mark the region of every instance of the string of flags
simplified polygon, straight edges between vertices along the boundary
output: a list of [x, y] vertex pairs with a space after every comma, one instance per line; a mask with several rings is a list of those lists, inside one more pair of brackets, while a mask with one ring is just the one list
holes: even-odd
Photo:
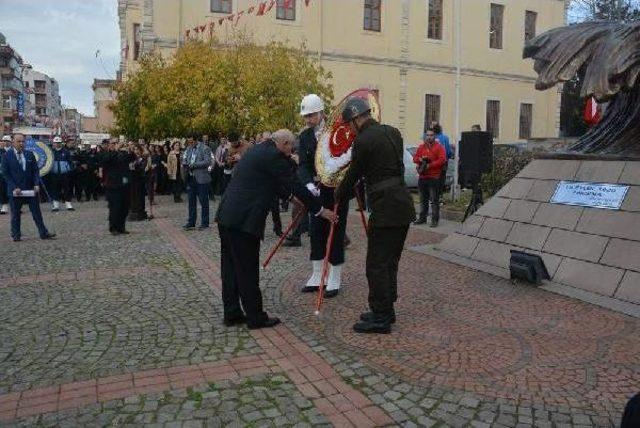
[[[267, 1], [261, 1], [258, 5], [250, 6], [248, 9], [239, 11], [233, 14], [213, 20], [206, 24], [197, 26], [191, 29], [187, 29], [185, 32], [185, 39], [198, 38], [208, 32], [209, 39], [213, 37], [214, 30], [216, 26], [221, 27], [227, 22], [231, 22], [235, 26], [242, 17], [246, 15], [264, 16], [270, 12], [276, 4], [276, 0], [271, 0]], [[283, 7], [286, 10], [292, 8], [292, 2], [297, 0], [284, 0]], [[311, 0], [304, 0], [305, 7], [309, 6]]]

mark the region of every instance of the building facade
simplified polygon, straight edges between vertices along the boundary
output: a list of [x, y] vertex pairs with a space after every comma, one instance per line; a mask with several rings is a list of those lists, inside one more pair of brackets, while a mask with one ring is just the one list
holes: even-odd
[[[438, 120], [451, 135], [477, 124], [492, 132], [496, 142], [512, 142], [537, 137], [556, 137], [559, 129], [559, 90], [540, 92], [534, 89], [535, 76], [531, 61], [522, 60], [522, 50], [526, 39], [565, 23], [567, 0], [283, 0], [263, 2], [258, 0], [119, 0], [119, 19], [121, 35], [121, 76], [134, 72], [140, 55], [156, 50], [168, 57], [185, 41], [186, 32], [203, 39], [209, 37], [209, 23], [214, 22], [213, 33], [220, 41], [239, 30], [253, 34], [258, 44], [274, 39], [305, 47], [332, 75], [336, 101], [360, 87], [377, 90], [381, 102], [383, 121], [400, 128], [408, 144], [414, 144], [421, 137], [427, 123]], [[261, 3], [274, 6], [264, 16], [256, 16]], [[233, 15], [241, 19], [225, 19], [220, 26], [219, 19]]]
[[25, 121], [28, 125], [51, 127], [59, 131], [62, 125], [63, 111], [58, 83], [55, 79], [40, 71], [34, 70], [32, 66], [28, 64], [24, 66], [22, 76], [24, 85], [31, 108], [26, 116]]
[[110, 107], [114, 102], [116, 98], [116, 94], [114, 88], [116, 81], [107, 79], [95, 79], [92, 86], [94, 101], [94, 117], [82, 116], [83, 127], [82, 125], [83, 132], [100, 133], [109, 132], [115, 123], [114, 115]]
[[22, 80], [22, 73], [23, 61], [19, 54], [9, 45], [0, 33], [0, 134], [8, 134], [14, 126], [22, 120], [29, 106], [25, 104], [25, 89]]

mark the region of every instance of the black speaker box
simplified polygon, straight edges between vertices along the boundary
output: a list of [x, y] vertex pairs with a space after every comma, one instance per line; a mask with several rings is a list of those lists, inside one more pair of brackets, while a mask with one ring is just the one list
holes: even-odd
[[473, 132], [463, 132], [460, 144], [459, 157], [460, 184], [464, 187], [470, 187], [475, 183], [479, 182], [480, 178], [483, 173], [491, 172], [493, 164], [493, 140], [491, 134], [487, 132], [471, 131]]

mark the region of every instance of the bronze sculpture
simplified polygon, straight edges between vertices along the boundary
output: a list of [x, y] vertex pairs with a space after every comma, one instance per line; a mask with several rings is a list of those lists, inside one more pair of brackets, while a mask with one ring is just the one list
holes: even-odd
[[539, 76], [536, 83], [536, 89], [544, 90], [573, 78], [579, 72], [584, 75], [581, 96], [586, 97], [593, 96], [600, 102], [609, 102], [601, 121], [569, 148], [570, 152], [639, 157], [640, 151], [640, 23], [590, 22], [550, 30], [528, 41], [524, 48], [523, 57], [535, 60], [534, 67]]

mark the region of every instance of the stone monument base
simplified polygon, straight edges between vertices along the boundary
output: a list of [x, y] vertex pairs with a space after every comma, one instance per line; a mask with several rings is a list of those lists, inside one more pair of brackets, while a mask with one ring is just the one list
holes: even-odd
[[[549, 156], [532, 162], [462, 225], [459, 231], [450, 235], [442, 242], [431, 249], [431, 254], [501, 276], [509, 276], [510, 250], [515, 249], [539, 255], [543, 258], [551, 279], [544, 288], [640, 317], [640, 159], [622, 159], [577, 155]], [[630, 186], [620, 210], [614, 210], [555, 204], [549, 203], [560, 180], [616, 184], [622, 184]]]

